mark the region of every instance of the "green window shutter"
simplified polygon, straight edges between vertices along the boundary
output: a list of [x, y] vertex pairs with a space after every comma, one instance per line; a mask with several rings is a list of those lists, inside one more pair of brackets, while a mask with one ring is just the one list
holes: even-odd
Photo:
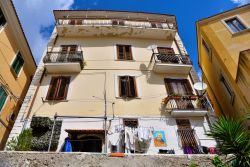
[[12, 65], [12, 67], [15, 73], [18, 75], [24, 63], [24, 61], [20, 53], [18, 53]]
[[7, 97], [7, 94], [1, 85], [0, 88], [0, 111], [1, 111], [3, 106], [5, 102]]

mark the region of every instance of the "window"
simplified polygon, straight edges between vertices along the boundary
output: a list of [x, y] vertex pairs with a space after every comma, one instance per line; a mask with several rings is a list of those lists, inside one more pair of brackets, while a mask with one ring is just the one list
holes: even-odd
[[204, 39], [202, 39], [202, 45], [205, 49], [207, 53], [207, 54], [209, 57], [210, 60], [211, 58], [211, 52], [210, 48], [207, 43], [206, 43]]
[[138, 119], [126, 118], [127, 119], [123, 119], [124, 125], [125, 126], [133, 128], [137, 128], [138, 126]]
[[12, 66], [11, 66], [16, 75], [18, 75], [24, 63], [24, 61], [20, 53], [21, 52], [19, 52], [16, 57], [12, 64]]
[[0, 111], [1, 111], [4, 104], [7, 98], [7, 94], [3, 87], [1, 85], [0, 87]]
[[61, 45], [61, 52], [64, 54], [75, 54], [77, 50], [77, 45]]
[[61, 76], [59, 77], [52, 77], [50, 84], [50, 85], [47, 95], [46, 100], [66, 100], [68, 90], [70, 79], [70, 77]]
[[117, 45], [117, 56], [118, 60], [133, 60], [132, 55], [131, 46], [129, 45]]
[[230, 86], [222, 74], [221, 73], [220, 80], [224, 86], [224, 87], [230, 96], [231, 100], [231, 104], [233, 104], [234, 98], [234, 93], [230, 87]]
[[172, 79], [166, 78], [164, 79], [166, 88], [169, 95], [193, 95], [192, 87], [191, 86], [188, 80], [186, 79]]
[[154, 28], [163, 28], [162, 25], [162, 23], [152, 22], [151, 23], [151, 27]]
[[174, 55], [175, 54], [173, 48], [163, 47], [157, 47], [158, 53], [168, 55]]
[[1, 9], [0, 10], [0, 26], [4, 26], [6, 22], [6, 20], [3, 13]]
[[177, 119], [176, 121], [178, 129], [177, 131], [178, 133], [179, 139], [183, 149], [185, 155], [186, 154], [198, 154], [200, 153], [199, 148], [197, 143], [198, 143], [195, 137], [195, 133], [193, 129], [191, 127], [190, 121], [187, 119]]
[[137, 97], [137, 93], [136, 84], [135, 78], [131, 76], [120, 76], [119, 79], [119, 96], [122, 97], [128, 97], [132, 98]]
[[235, 33], [242, 31], [246, 29], [246, 27], [247, 26], [243, 25], [243, 23], [236, 17], [229, 19], [224, 22], [229, 26], [231, 30]]
[[112, 25], [120, 25], [124, 26], [125, 24], [123, 20], [112, 20]]

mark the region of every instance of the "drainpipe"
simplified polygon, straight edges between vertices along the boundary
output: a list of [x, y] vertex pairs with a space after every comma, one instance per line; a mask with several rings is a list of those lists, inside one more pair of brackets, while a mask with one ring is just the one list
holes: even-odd
[[49, 153], [50, 150], [53, 137], [54, 130], [57, 117], [57, 113], [55, 113], [54, 118], [54, 120], [51, 134], [49, 142], [48, 151]]
[[107, 124], [107, 103], [106, 88], [106, 73], [105, 71], [105, 75], [104, 90], [104, 98], [105, 104], [105, 108], [104, 112], [105, 110], [104, 117], [104, 128], [105, 132], [104, 130], [105, 134], [105, 138], [104, 141], [105, 139], [104, 153], [107, 153], [107, 126], [106, 128]]

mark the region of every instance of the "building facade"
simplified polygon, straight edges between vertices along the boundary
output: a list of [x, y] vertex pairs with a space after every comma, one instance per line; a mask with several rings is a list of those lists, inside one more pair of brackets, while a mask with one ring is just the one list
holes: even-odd
[[29, 47], [22, 29], [17, 16], [13, 5], [11, 1], [7, 0], [0, 1], [0, 67], [0, 149], [3, 149], [18, 113], [31, 81], [31, 79], [34, 74], [36, 69], [36, 65]]
[[238, 117], [250, 112], [250, 96], [249, 92], [250, 84], [250, 64], [249, 60], [250, 46], [250, 4], [228, 11], [219, 14], [199, 21], [197, 23], [197, 36], [199, 59], [199, 64], [202, 70], [204, 80], [208, 86], [208, 94], [213, 105], [218, 115], [226, 115]]
[[[209, 130], [209, 122], [206, 116], [208, 111], [206, 106], [196, 95], [193, 84], [198, 81], [191, 62], [178, 33], [175, 16], [162, 14], [129, 12], [121, 11], [67, 11], [54, 10], [56, 25], [47, 48], [40, 63], [27, 95], [30, 99], [27, 104], [23, 105], [11, 134], [10, 138], [19, 134], [23, 128], [36, 127], [32, 119], [44, 117], [48, 117], [61, 122], [61, 126], [58, 135], [58, 142], [56, 151], [66, 151], [66, 145], [70, 143], [70, 151], [91, 152], [116, 152], [157, 154], [162, 153], [174, 153], [178, 154], [189, 153], [201, 153], [201, 146], [207, 148], [215, 146], [215, 141], [204, 134]], [[53, 125], [52, 134], [54, 129]]]

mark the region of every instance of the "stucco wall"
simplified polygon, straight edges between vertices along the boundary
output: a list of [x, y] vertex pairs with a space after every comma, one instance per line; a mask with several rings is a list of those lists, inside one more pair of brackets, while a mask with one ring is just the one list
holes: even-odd
[[[158, 154], [160, 149], [174, 150], [176, 154], [183, 154], [183, 152], [180, 140], [178, 136], [177, 130], [178, 128], [176, 124], [175, 118], [170, 118], [148, 117], [138, 117], [138, 121], [139, 127], [146, 128], [150, 128], [150, 142], [148, 150], [144, 153], [151, 154]], [[71, 129], [84, 129], [82, 130], [94, 129], [98, 130], [103, 129], [104, 125], [104, 119], [74, 118], [65, 118], [60, 120], [62, 120], [62, 124], [61, 133], [60, 137], [57, 151], [63, 151], [65, 138], [68, 137], [68, 133], [64, 130]], [[215, 147], [216, 143], [215, 140], [209, 137], [205, 134], [209, 129], [208, 123], [206, 119], [201, 117], [194, 118], [189, 118], [192, 127], [195, 131], [195, 135], [198, 140], [198, 145], [202, 146], [211, 147]], [[116, 130], [123, 127], [123, 117], [114, 117], [116, 118], [109, 117], [107, 124], [107, 151], [111, 153], [111, 145], [110, 141], [117, 144], [120, 140], [119, 139], [119, 135], [116, 135], [122, 133]], [[166, 141], [166, 147], [156, 147], [154, 144], [153, 133], [156, 131], [163, 131], [165, 135]], [[102, 152], [104, 152], [104, 140], [103, 142]], [[129, 117], [124, 117], [127, 118]]]
[[100, 154], [95, 154], [73, 153], [59, 153], [61, 154], [53, 153], [26, 152], [0, 152], [0, 167], [30, 166], [31, 167], [37, 166], [42, 167], [48, 166], [52, 167], [57, 166], [66, 166], [71, 167], [79, 166], [90, 167], [100, 166], [104, 167], [117, 166], [131, 166], [142, 167], [146, 166], [165, 167], [186, 167], [192, 164], [196, 164], [200, 167], [214, 167], [211, 162], [214, 156], [215, 155], [194, 155], [190, 156], [182, 155], [159, 155], [155, 156], [149, 155], [128, 155], [124, 157], [120, 158], [116, 157], [110, 157], [106, 155]]
[[[216, 110], [219, 112], [223, 109], [224, 114], [229, 115], [236, 116], [240, 116], [248, 112], [249, 112], [249, 106], [250, 102], [248, 98], [244, 98], [244, 92], [248, 92], [248, 89], [244, 88], [245, 89], [240, 88], [236, 80], [237, 76], [239, 58], [240, 52], [249, 49], [250, 43], [250, 30], [249, 32], [250, 24], [250, 17], [249, 6], [225, 13], [197, 23], [198, 44], [199, 58], [199, 63], [202, 69], [205, 79], [209, 86], [208, 93], [213, 103], [219, 103], [214, 105]], [[243, 32], [232, 34], [230, 29], [223, 20], [233, 17], [238, 17], [244, 24], [248, 28]], [[233, 91], [235, 95], [234, 102], [232, 103], [227, 91], [225, 87], [220, 80], [221, 73], [223, 75], [230, 87]], [[206, 42], [211, 50], [212, 54], [210, 59], [204, 48], [202, 44], [202, 37]]]

